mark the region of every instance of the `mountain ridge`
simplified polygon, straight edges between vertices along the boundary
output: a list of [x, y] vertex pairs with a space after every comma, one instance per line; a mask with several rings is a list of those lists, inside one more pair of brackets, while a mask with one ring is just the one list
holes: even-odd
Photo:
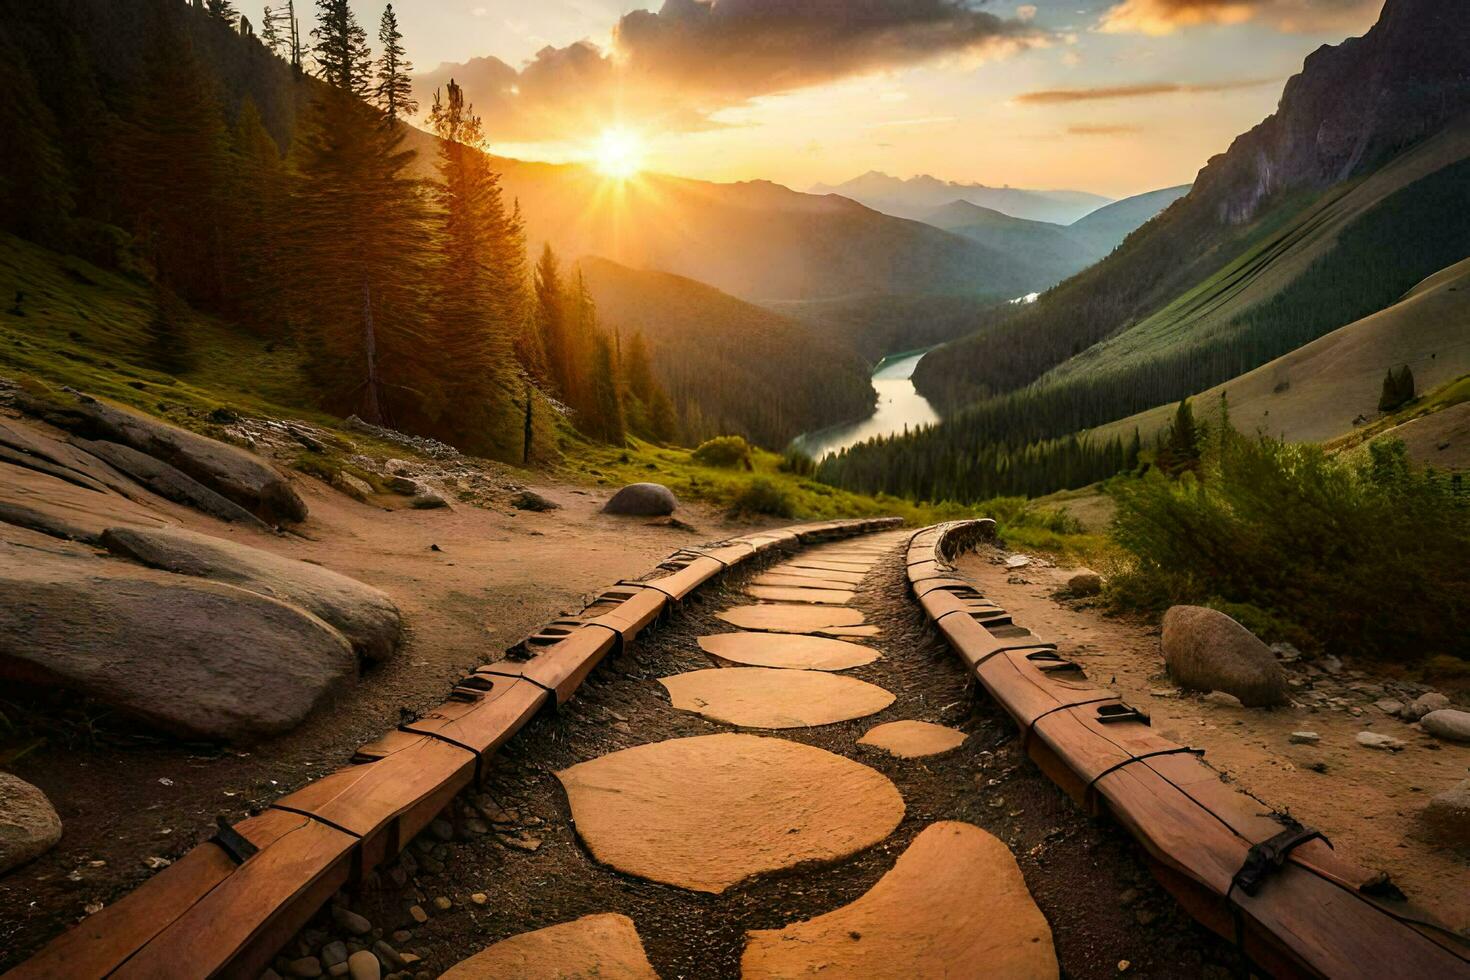
[[946, 181], [927, 175], [901, 179], [876, 170], [837, 185], [815, 184], [807, 192], [814, 194], [834, 194], [858, 201], [876, 210], [899, 217], [920, 219], [924, 213], [956, 200], [961, 200], [1023, 219], [1061, 224], [1068, 224], [1103, 206], [1113, 203], [1113, 199], [1092, 193], [1065, 189], [1053, 190], [1038, 190]]

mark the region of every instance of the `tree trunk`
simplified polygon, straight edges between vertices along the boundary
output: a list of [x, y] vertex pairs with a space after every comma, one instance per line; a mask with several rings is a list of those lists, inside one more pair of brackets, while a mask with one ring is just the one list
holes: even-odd
[[364, 345], [366, 360], [366, 394], [365, 411], [368, 421], [376, 425], [384, 425], [380, 395], [380, 387], [377, 370], [375, 329], [372, 311], [370, 285], [365, 278], [363, 284], [363, 307]]

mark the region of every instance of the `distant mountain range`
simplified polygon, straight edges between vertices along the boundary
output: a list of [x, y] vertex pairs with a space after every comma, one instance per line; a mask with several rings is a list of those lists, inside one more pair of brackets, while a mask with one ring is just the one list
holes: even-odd
[[921, 220], [936, 210], [957, 201], [965, 202], [1027, 220], [1068, 225], [1099, 208], [1112, 203], [1113, 199], [1085, 192], [1069, 190], [1035, 190], [950, 182], [924, 175], [903, 180], [875, 170], [838, 185], [816, 184], [808, 192], [815, 195], [839, 195], [890, 215]]

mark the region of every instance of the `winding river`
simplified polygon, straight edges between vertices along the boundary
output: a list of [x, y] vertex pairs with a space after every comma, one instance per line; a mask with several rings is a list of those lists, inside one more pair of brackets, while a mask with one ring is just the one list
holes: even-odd
[[918, 363], [926, 353], [927, 349], [886, 356], [874, 369], [871, 381], [877, 396], [875, 413], [862, 420], [840, 424], [801, 435], [793, 443], [793, 447], [816, 460], [868, 439], [902, 432], [939, 421], [939, 416], [924, 397], [917, 391], [911, 379]]

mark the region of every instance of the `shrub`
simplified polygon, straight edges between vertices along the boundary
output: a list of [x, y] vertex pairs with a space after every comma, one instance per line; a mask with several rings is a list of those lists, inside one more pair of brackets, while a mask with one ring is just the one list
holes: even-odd
[[1340, 652], [1419, 661], [1438, 653], [1465, 653], [1470, 629], [1470, 508], [1445, 477], [1413, 468], [1398, 440], [1374, 442], [1366, 454], [1332, 457], [1318, 446], [1246, 439], [1233, 432], [1217, 440], [1198, 478], [1188, 472], [1177, 482], [1154, 472], [1113, 489], [1118, 505], [1113, 537], [1130, 558], [1110, 590], [1117, 602], [1156, 609], [1175, 603], [1207, 603], [1226, 609], [1248, 606], [1255, 621], [1281, 636], [1300, 628], [1317, 645]]
[[789, 448], [783, 455], [778, 467], [779, 471], [805, 477], [812, 477], [816, 470], [816, 462], [809, 456], [799, 451]]
[[742, 436], [721, 436], [709, 440], [701, 444], [692, 454], [695, 461], [704, 465], [723, 468], [742, 467], [747, 470], [752, 470], [751, 447]]
[[732, 501], [731, 512], [736, 515], [762, 515], [789, 518], [795, 518], [795, 503], [787, 490], [764, 478], [753, 479]]

